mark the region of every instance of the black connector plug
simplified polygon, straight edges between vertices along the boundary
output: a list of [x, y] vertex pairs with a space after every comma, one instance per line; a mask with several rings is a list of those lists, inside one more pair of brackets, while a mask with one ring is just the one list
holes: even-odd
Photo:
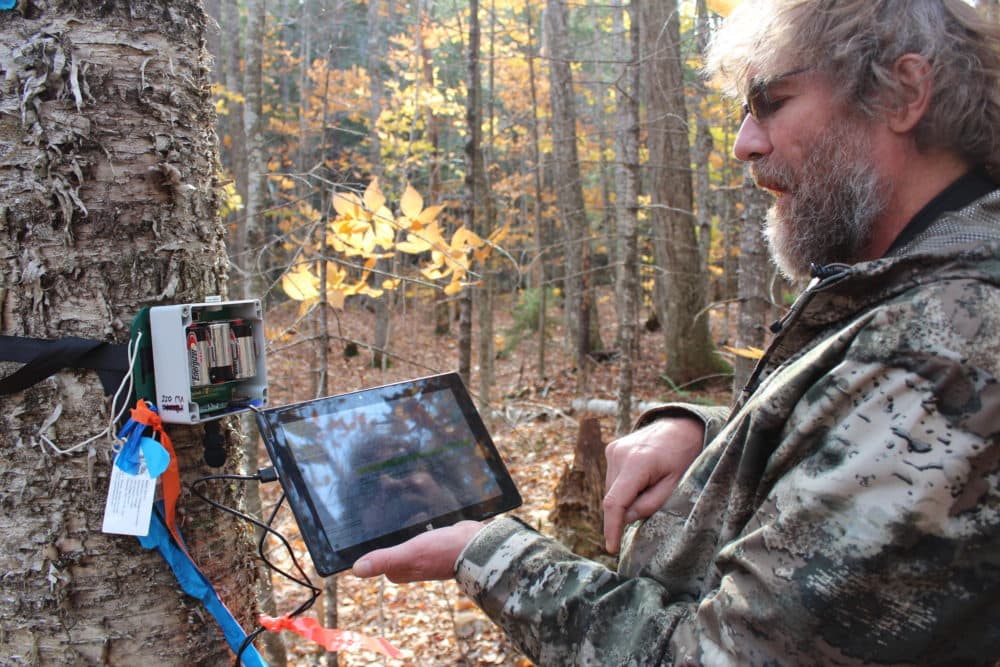
[[275, 467], [271, 466], [269, 467], [258, 470], [256, 477], [260, 483], [270, 483], [275, 481], [279, 478]]
[[207, 465], [217, 468], [221, 467], [226, 463], [227, 454], [224, 448], [224, 440], [218, 420], [204, 422], [204, 432], [203, 441], [205, 449], [204, 452], [204, 460]]

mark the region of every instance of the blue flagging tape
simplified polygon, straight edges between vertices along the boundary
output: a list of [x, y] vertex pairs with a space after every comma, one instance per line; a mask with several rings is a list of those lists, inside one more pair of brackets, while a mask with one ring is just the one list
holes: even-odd
[[[144, 548], [158, 550], [171, 569], [184, 592], [202, 602], [207, 610], [213, 615], [222, 630], [228, 644], [234, 653], [238, 652], [247, 636], [243, 629], [218, 596], [213, 587], [184, 550], [179, 547], [171, 537], [162, 517], [162, 503], [158, 502], [152, 516], [149, 534], [138, 538]], [[245, 667], [269, 667], [252, 644], [243, 651], [242, 662]]]

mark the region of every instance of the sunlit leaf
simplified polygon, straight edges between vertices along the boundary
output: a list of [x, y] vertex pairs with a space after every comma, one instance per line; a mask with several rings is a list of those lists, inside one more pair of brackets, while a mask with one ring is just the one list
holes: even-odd
[[408, 185], [400, 201], [400, 209], [405, 216], [412, 219], [416, 219], [421, 213], [423, 209], [423, 198], [412, 186]]
[[430, 266], [422, 269], [421, 274], [427, 279], [432, 281], [443, 277], [449, 273], [449, 271], [442, 271], [438, 266]]
[[510, 231], [510, 225], [503, 225], [492, 232], [488, 238], [489, 243], [493, 244], [497, 244], [507, 237]]
[[376, 242], [384, 248], [391, 248], [395, 239], [395, 229], [389, 222], [382, 218], [376, 218], [374, 222], [374, 234]]
[[350, 192], [344, 193], [334, 193], [332, 200], [333, 206], [339, 217], [354, 218], [363, 217], [363, 204], [360, 198], [354, 193]]
[[420, 213], [416, 218], [417, 221], [425, 225], [434, 221], [440, 213], [445, 207], [444, 205], [434, 205], [428, 207], [422, 211]]
[[364, 205], [368, 211], [373, 212], [377, 211], [385, 206], [385, 198], [381, 191], [377, 178], [374, 178], [366, 189], [364, 195]]
[[456, 230], [452, 237], [450, 245], [452, 249], [459, 250], [463, 250], [468, 246], [480, 247], [483, 243], [482, 239], [474, 232], [463, 226]]
[[450, 296], [459, 293], [463, 289], [463, 284], [457, 281], [453, 281], [448, 284], [443, 290], [445, 294]]
[[327, 285], [328, 289], [337, 289], [343, 284], [347, 276], [346, 270], [337, 263], [328, 261], [326, 264], [326, 271]]
[[366, 255], [370, 255], [374, 251], [376, 243], [376, 237], [370, 226], [367, 226], [357, 247]]
[[298, 301], [304, 301], [317, 298], [319, 295], [319, 278], [310, 272], [308, 268], [301, 266], [292, 271], [285, 273], [282, 277], [282, 290], [291, 298]]
[[407, 235], [407, 240], [396, 243], [396, 249], [402, 252], [410, 254], [418, 254], [431, 249], [431, 244], [419, 236], [411, 233]]

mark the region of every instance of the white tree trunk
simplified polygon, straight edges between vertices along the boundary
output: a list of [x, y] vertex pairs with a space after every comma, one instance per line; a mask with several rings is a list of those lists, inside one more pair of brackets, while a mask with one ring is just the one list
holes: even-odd
[[586, 374], [587, 354], [590, 350], [588, 305], [585, 295], [588, 283], [585, 273], [589, 243], [589, 233], [581, 179], [577, 144], [575, 95], [571, 66], [572, 54], [568, 31], [568, 3], [564, 0], [547, 0], [544, 18], [544, 31], [550, 53], [550, 97], [552, 108], [551, 128], [552, 132], [553, 173], [565, 250], [565, 309], [567, 338], [572, 347], [578, 368], [578, 391], [582, 391]]
[[[82, 2], [35, 0], [0, 15], [0, 181], [0, 334], [50, 339], [73, 336], [119, 343], [127, 341], [130, 321], [142, 306], [199, 301], [223, 289], [227, 266], [217, 214], [216, 150], [204, 44], [205, 19], [199, 0]], [[56, 455], [41, 439], [43, 424], [46, 436], [61, 446], [72, 445], [107, 426], [108, 404], [94, 372], [69, 370], [0, 401], [0, 661], [5, 665], [169, 665], [224, 664], [231, 659], [217, 628], [198, 603], [182, 593], [160, 554], [142, 549], [135, 537], [102, 534], [101, 525], [111, 463], [109, 442], [104, 438], [69, 455]], [[179, 523], [192, 554], [237, 617], [247, 622], [253, 612], [253, 566], [241, 527], [182, 492]], [[204, 474], [200, 428], [170, 429], [185, 482]], [[221, 488], [217, 499], [233, 506], [240, 500]], [[17, 366], [0, 363], [0, 373], [7, 375]]]
[[639, 135], [639, 100], [638, 23], [634, 12], [631, 17], [630, 27], [626, 33], [624, 16], [625, 10], [621, 0], [616, 0], [614, 6], [615, 52], [623, 62], [617, 76], [616, 149], [616, 209], [619, 250], [618, 254], [617, 285], [620, 354], [617, 387], [617, 405], [616, 434], [623, 435], [632, 428], [632, 399], [634, 367], [639, 341], [638, 320], [640, 293], [638, 239], [638, 197], [640, 184]]

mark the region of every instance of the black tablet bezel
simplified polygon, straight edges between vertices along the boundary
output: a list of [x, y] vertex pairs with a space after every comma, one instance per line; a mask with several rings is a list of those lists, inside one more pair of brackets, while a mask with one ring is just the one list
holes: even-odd
[[[267, 450], [275, 468], [318, 574], [327, 576], [350, 568], [359, 557], [373, 550], [401, 543], [432, 527], [443, 527], [465, 519], [480, 520], [511, 510], [521, 505], [522, 499], [458, 373], [446, 373], [283, 406], [255, 411], [257, 422]], [[325, 415], [384, 401], [387, 396], [403, 397], [443, 389], [450, 389], [476, 441], [478, 452], [487, 463], [501, 494], [423, 521], [421, 525], [405, 527], [339, 550], [334, 549], [325, 530], [309, 486], [306, 482], [285, 439], [281, 423], [318, 410]]]

